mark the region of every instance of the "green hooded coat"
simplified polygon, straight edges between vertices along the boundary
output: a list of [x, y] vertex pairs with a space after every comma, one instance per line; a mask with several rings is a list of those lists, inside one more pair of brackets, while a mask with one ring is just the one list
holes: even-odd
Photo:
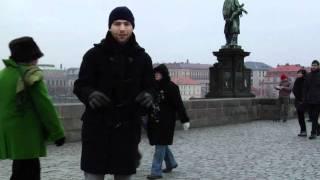
[[36, 66], [18, 65], [11, 59], [3, 61], [6, 67], [0, 71], [0, 159], [28, 159], [46, 156], [46, 141], [54, 141], [64, 137], [64, 131], [55, 108], [48, 95], [47, 88], [43, 81], [43, 76], [41, 70]]

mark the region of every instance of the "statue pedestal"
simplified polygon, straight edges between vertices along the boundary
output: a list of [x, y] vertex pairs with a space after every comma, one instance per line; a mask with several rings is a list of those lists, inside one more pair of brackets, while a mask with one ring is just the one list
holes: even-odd
[[255, 95], [251, 93], [251, 70], [246, 68], [244, 65], [244, 58], [250, 54], [249, 52], [245, 52], [242, 48], [223, 48], [216, 52], [212, 53], [217, 57], [218, 63], [215, 63], [210, 69], [210, 87], [209, 92], [206, 96], [206, 98], [227, 98], [248, 97], [254, 97]]

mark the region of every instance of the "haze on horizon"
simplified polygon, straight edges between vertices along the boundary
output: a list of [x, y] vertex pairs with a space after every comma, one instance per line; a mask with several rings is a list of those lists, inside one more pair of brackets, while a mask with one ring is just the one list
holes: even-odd
[[[39, 62], [58, 66], [62, 63], [64, 67], [79, 67], [84, 53], [95, 43], [99, 42], [106, 34], [109, 14], [112, 9], [118, 6], [128, 6], [134, 14], [136, 27], [134, 31], [141, 46], [145, 48], [155, 62], [182, 62], [188, 59], [192, 63], [199, 63], [212, 64], [216, 62], [216, 58], [212, 55], [212, 51], [217, 51], [225, 43], [224, 32], [224, 21], [222, 17], [222, 8], [224, 0], [191, 0], [187, 1], [183, 0], [158, 0], [154, 1], [144, 0], [135, 1], [131, 0], [58, 0], [52, 1], [30, 0], [2, 0], [0, 8], [0, 53], [2, 59], [9, 56], [8, 42], [14, 38], [27, 35], [34, 37], [45, 55]], [[239, 45], [252, 54], [245, 61], [259, 61], [274, 66], [287, 63], [308, 66], [313, 59], [319, 59], [320, 25], [319, 19], [320, 15], [320, 0], [314, 0], [272, 0], [268, 1], [246, 0], [239, 0], [240, 3], [245, 3], [245, 8], [250, 13], [241, 17], [241, 33], [239, 37]]]

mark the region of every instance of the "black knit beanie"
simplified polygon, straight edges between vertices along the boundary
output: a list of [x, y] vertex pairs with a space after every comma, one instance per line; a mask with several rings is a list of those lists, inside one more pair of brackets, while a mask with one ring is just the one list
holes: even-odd
[[319, 61], [317, 60], [313, 60], [311, 64], [317, 64], [319, 67]]
[[43, 56], [43, 54], [33, 39], [34, 38], [28, 37], [21, 37], [11, 41], [9, 44], [9, 48], [11, 52], [10, 59], [11, 57], [14, 61], [19, 62], [27, 63], [32, 61], [38, 59]]
[[113, 21], [118, 20], [120, 19], [129, 21], [134, 29], [135, 25], [134, 20], [134, 17], [132, 13], [129, 8], [128, 8], [124, 6], [120, 7], [118, 7], [112, 10], [109, 16], [109, 29], [110, 29], [113, 22]]

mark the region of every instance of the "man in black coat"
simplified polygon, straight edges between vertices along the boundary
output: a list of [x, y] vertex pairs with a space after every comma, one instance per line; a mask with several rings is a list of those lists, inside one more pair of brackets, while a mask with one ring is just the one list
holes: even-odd
[[320, 76], [319, 61], [315, 60], [314, 60], [311, 65], [311, 71], [308, 75], [307, 73], [304, 84], [304, 102], [307, 104], [308, 108], [309, 117], [312, 122], [312, 126], [311, 135], [308, 139], [316, 139], [317, 135], [319, 132], [319, 127], [318, 120], [320, 109]]
[[295, 97], [295, 105], [298, 117], [298, 119], [300, 127], [300, 132], [298, 135], [298, 136], [305, 137], [307, 136], [305, 120], [305, 115], [304, 117], [305, 111], [305, 106], [303, 102], [303, 87], [306, 73], [307, 73], [305, 69], [299, 69], [297, 73], [298, 76], [294, 83], [293, 89], [293, 93]]
[[166, 165], [166, 169], [163, 170], [163, 172], [170, 172], [178, 166], [178, 165], [168, 145], [172, 145], [173, 141], [176, 119], [177, 113], [179, 117], [184, 129], [188, 130], [190, 126], [189, 119], [183, 104], [178, 86], [170, 80], [169, 73], [167, 68], [163, 63], [154, 69], [156, 82], [156, 95], [154, 100], [155, 108], [159, 109], [158, 115], [154, 115], [153, 117], [150, 117], [147, 125], [147, 129], [149, 141], [151, 145], [155, 145], [155, 151], [153, 159], [151, 171], [151, 175], [146, 176], [149, 179], [157, 179], [162, 178], [162, 163], [164, 159]]
[[[110, 13], [109, 20], [109, 30], [106, 36], [99, 44], [95, 44], [94, 47], [87, 51], [83, 58], [78, 78], [74, 85], [74, 92], [80, 100], [84, 103], [86, 108], [82, 118], [83, 123], [82, 128], [82, 145], [81, 168], [85, 173], [85, 180], [97, 180], [104, 179], [104, 174], [113, 174], [117, 180], [124, 180], [130, 179], [131, 175], [135, 173], [139, 159], [138, 145], [140, 141], [141, 125], [140, 121], [141, 109], [150, 107], [153, 99], [151, 95], [154, 79], [151, 59], [144, 49], [140, 47], [136, 41], [133, 31], [134, 27], [134, 17], [131, 11], [126, 7], [117, 7]], [[141, 96], [139, 103], [135, 100], [137, 96]]]

